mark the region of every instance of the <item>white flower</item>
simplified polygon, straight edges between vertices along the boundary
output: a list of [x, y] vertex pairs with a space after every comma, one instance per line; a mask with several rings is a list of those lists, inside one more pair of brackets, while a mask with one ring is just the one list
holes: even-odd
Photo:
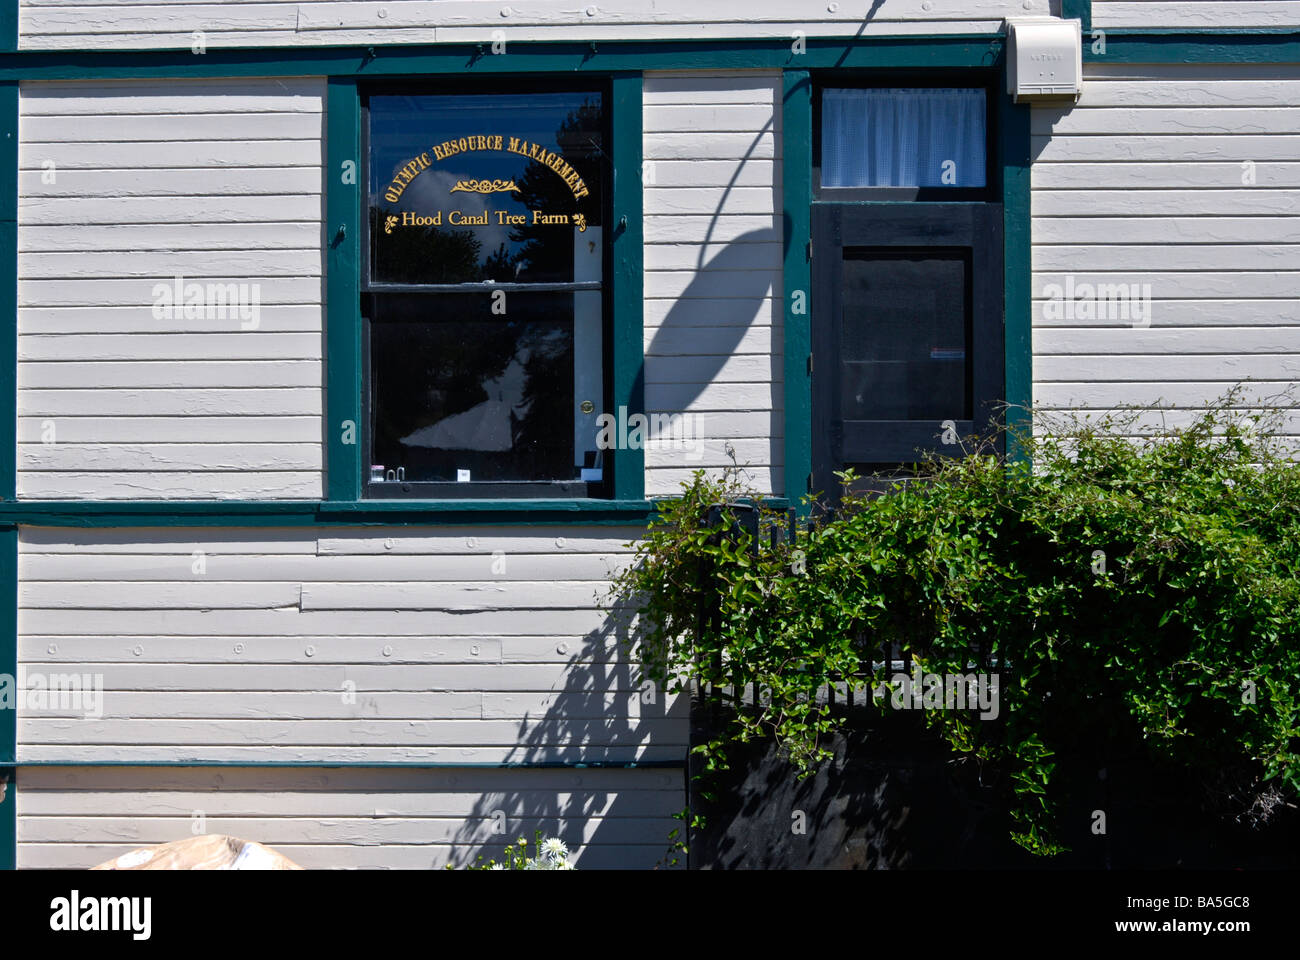
[[541, 852], [548, 860], [555, 861], [566, 859], [569, 853], [566, 846], [560, 838], [549, 838], [544, 841], [541, 846]]
[[495, 863], [490, 866], [489, 870], [504, 870], [505, 868], [503, 864]]

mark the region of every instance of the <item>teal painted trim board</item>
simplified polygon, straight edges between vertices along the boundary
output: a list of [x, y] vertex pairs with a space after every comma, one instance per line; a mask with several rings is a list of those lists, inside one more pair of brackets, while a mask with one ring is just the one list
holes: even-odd
[[[1030, 106], [1014, 104], [1007, 94], [999, 98], [999, 167], [1003, 197], [1004, 287], [1004, 361], [1006, 426], [1022, 430], [1027, 423], [1032, 400], [1031, 205]], [[1024, 455], [1017, 444], [1009, 441], [1007, 455], [1019, 460]]]
[[390, 76], [487, 75], [540, 72], [599, 74], [671, 69], [792, 69], [894, 67], [965, 67], [991, 64], [1004, 42], [996, 33], [923, 37], [873, 38], [869, 41], [808, 39], [806, 53], [793, 53], [789, 40], [600, 41], [593, 52], [592, 43], [512, 42], [508, 54], [479, 56], [477, 44], [312, 48], [210, 49], [200, 58], [187, 51], [78, 51], [0, 53], [0, 79], [63, 79], [258, 76], [317, 76], [386, 77]]
[[784, 439], [785, 447], [784, 496], [805, 516], [810, 508], [801, 498], [808, 493], [811, 470], [812, 401], [809, 362], [811, 347], [811, 267], [809, 254], [812, 190], [812, 82], [808, 70], [788, 70], [784, 72], [782, 114], [782, 176], [784, 257], [783, 262]]
[[0, 525], [95, 527], [123, 527], [230, 526], [234, 527], [512, 525], [643, 525], [655, 514], [652, 501], [609, 501], [605, 500], [551, 501], [358, 501], [347, 503], [307, 501], [20, 501], [0, 504]]
[[1061, 17], [1065, 19], [1079, 19], [1081, 23], [1081, 31], [1085, 37], [1091, 32], [1091, 0], [1061, 0]]
[[0, 0], [0, 51], [11, 52], [17, 50], [19, 0]]
[[[611, 79], [611, 131], [613, 163], [612, 218], [609, 249], [613, 267], [608, 273], [612, 287], [606, 302], [613, 316], [608, 327], [612, 332], [610, 379], [614, 412], [626, 406], [628, 416], [644, 412], [644, 268], [642, 162], [642, 77], [639, 72], [615, 74]], [[642, 500], [645, 488], [645, 460], [643, 447], [610, 451], [613, 461], [613, 495], [618, 500]]]
[[325, 362], [326, 378], [325, 415], [325, 493], [328, 501], [355, 501], [361, 496], [362, 396], [360, 305], [359, 301], [362, 185], [360, 100], [355, 80], [333, 77], [328, 80], [325, 110], [325, 253], [326, 257]]

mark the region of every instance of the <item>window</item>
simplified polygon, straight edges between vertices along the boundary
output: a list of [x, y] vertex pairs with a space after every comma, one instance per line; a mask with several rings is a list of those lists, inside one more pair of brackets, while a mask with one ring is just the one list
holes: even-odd
[[941, 201], [994, 199], [989, 178], [993, 96], [986, 86], [904, 86], [894, 79], [889, 85], [871, 86], [824, 85], [815, 100], [814, 184], [819, 200], [886, 200]]
[[608, 405], [605, 234], [611, 177], [604, 93], [598, 89], [410, 91], [374, 88], [363, 100], [369, 202], [362, 283], [365, 495], [369, 497], [586, 497], [607, 495], [609, 473], [597, 443], [599, 418]]
[[873, 187], [985, 187], [986, 156], [986, 98], [984, 89], [842, 88], [822, 91], [822, 186], [832, 188]]
[[989, 170], [989, 97], [987, 88], [957, 84], [943, 88], [898, 85], [853, 87], [826, 83], [815, 102], [817, 141], [814, 148], [816, 197], [813, 207], [813, 487], [832, 496], [839, 486], [833, 472], [851, 466], [862, 474], [912, 463], [923, 450], [945, 455], [961, 448], [942, 439], [984, 431], [997, 416], [997, 404], [1004, 391], [1002, 209], [993, 192]]

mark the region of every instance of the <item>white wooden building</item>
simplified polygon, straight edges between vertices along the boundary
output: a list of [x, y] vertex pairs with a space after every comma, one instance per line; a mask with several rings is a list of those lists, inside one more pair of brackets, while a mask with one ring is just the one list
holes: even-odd
[[[995, 400], [1090, 412], [1161, 399], [1188, 411], [1244, 379], [1264, 398], [1300, 380], [1300, 2], [1187, 0], [747, 0], [433, 0], [261, 2], [21, 0], [0, 19], [0, 87], [6, 185], [0, 193], [1, 313], [16, 324], [0, 355], [9, 440], [0, 444], [0, 777], [0, 866], [86, 867], [137, 846], [210, 831], [264, 842], [307, 867], [442, 867], [539, 828], [568, 840], [580, 867], [653, 867], [685, 802], [686, 704], [641, 688], [599, 595], [660, 498], [700, 467], [720, 468], [733, 452], [763, 490], [794, 503], [842, 463], [897, 463], [947, 421], [973, 426]], [[1008, 22], [1081, 21], [1080, 98], [1017, 102], [1007, 87]]]

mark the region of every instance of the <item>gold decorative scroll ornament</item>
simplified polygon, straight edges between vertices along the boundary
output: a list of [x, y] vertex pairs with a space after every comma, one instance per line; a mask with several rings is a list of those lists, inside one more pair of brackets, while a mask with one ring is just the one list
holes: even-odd
[[457, 181], [455, 185], [450, 188], [449, 193], [453, 193], [459, 191], [486, 194], [501, 192], [518, 192], [519, 188], [513, 180], [463, 180]]

